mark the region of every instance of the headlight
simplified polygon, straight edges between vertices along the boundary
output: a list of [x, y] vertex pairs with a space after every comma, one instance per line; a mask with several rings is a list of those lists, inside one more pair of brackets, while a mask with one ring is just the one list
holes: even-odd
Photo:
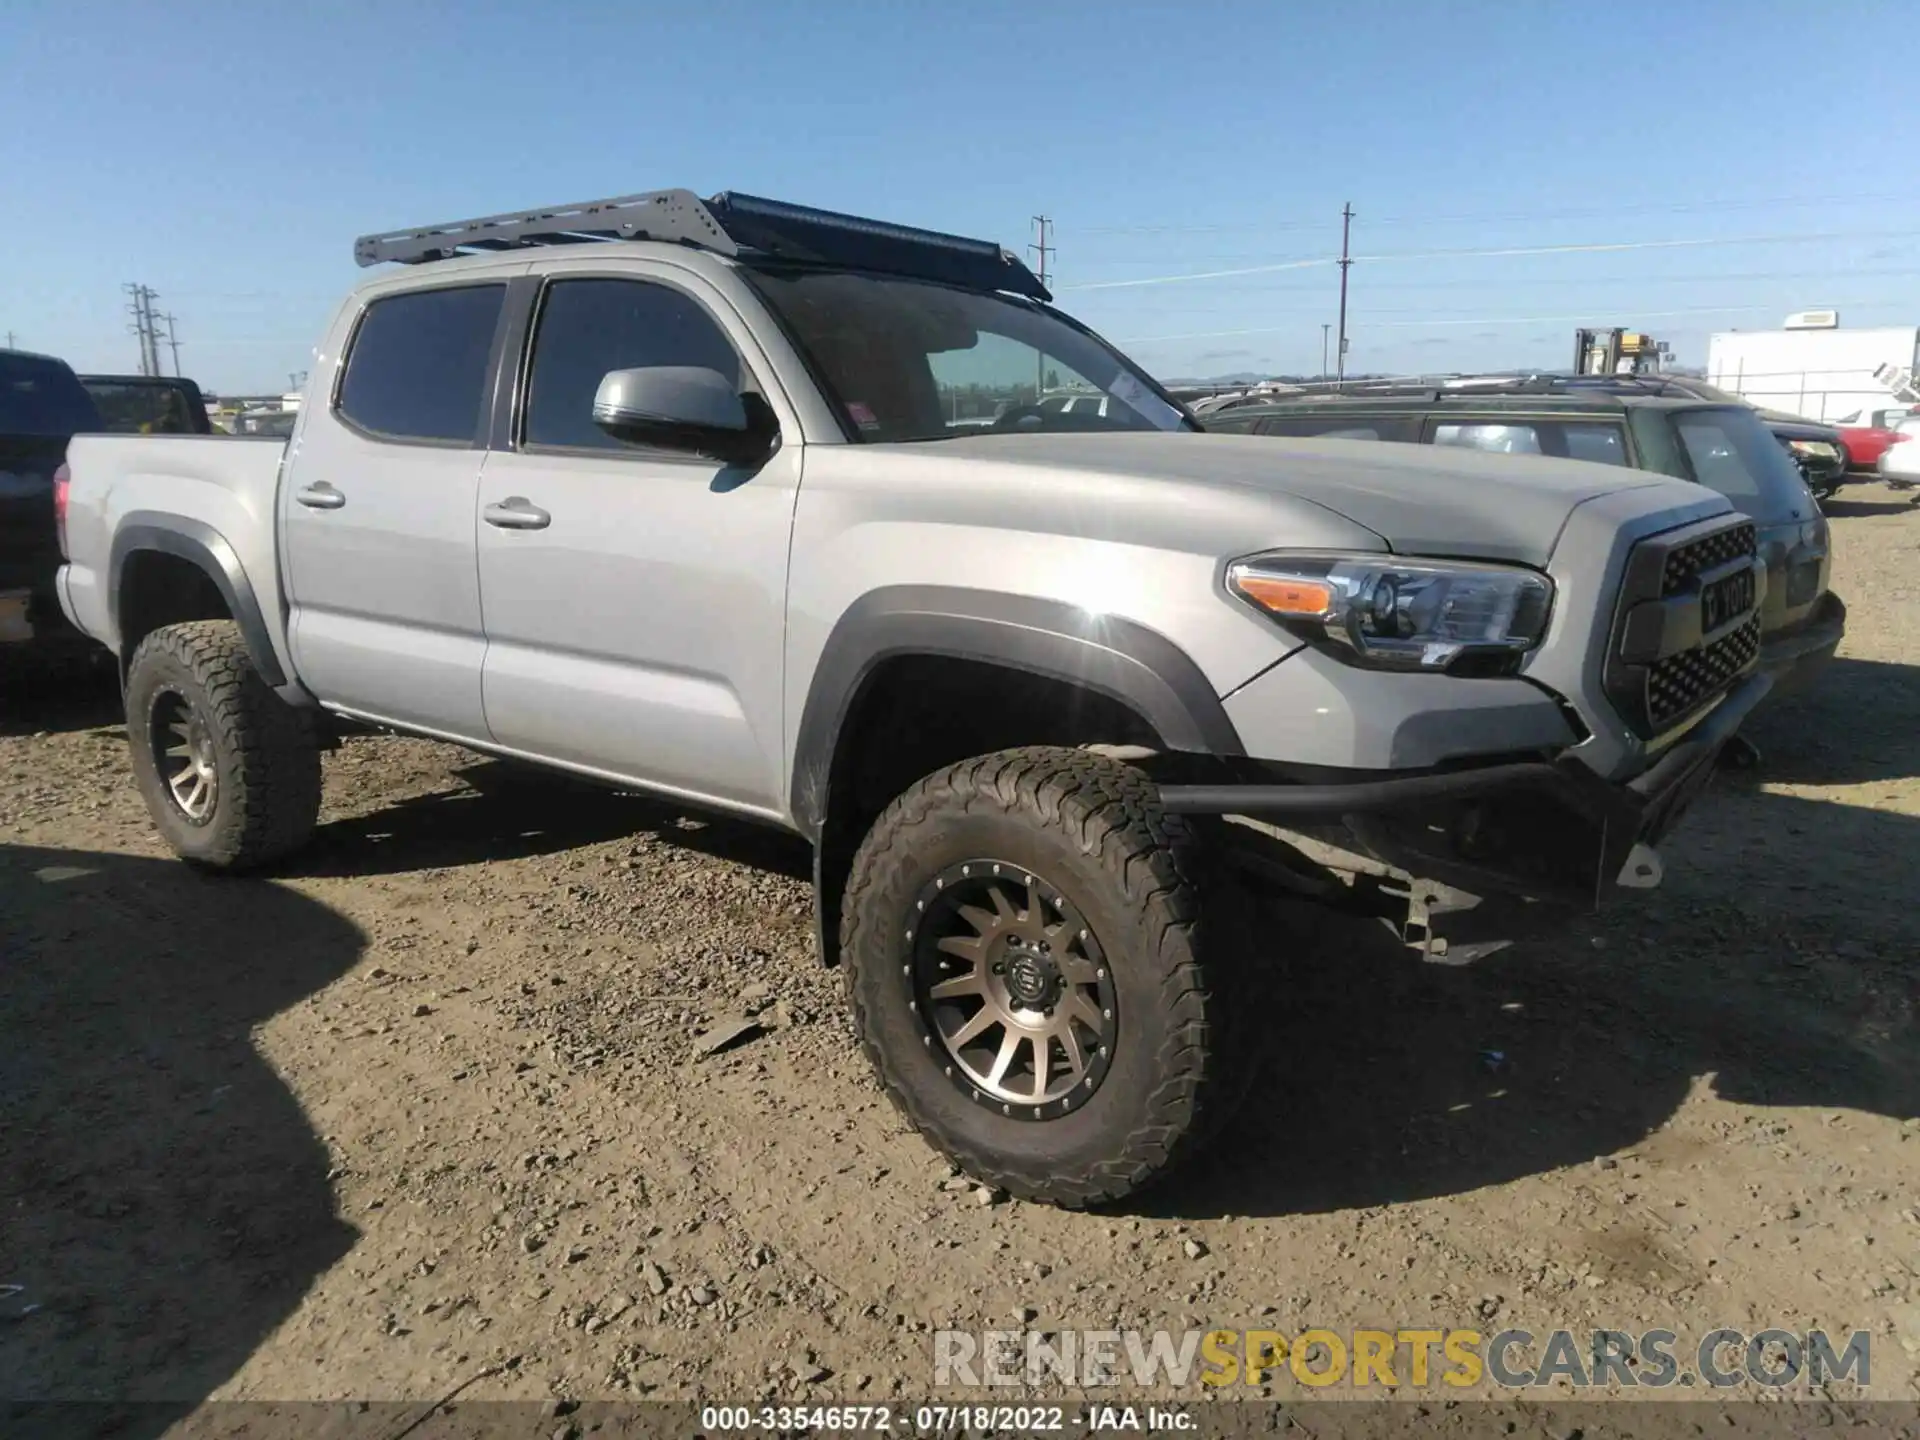
[[1524, 653], [1538, 644], [1545, 633], [1553, 595], [1552, 582], [1536, 572], [1515, 567], [1403, 559], [1385, 555], [1312, 555], [1277, 553], [1246, 558], [1228, 566], [1227, 585], [1236, 594], [1308, 641], [1320, 644], [1353, 662], [1379, 668], [1476, 674], [1512, 674]]

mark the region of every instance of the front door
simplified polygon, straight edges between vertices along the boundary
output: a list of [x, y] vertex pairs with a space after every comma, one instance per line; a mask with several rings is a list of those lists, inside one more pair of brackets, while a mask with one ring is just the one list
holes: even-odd
[[302, 681], [324, 704], [461, 739], [486, 739], [480, 688], [484, 643], [475, 550], [475, 503], [484, 457], [485, 382], [506, 286], [470, 283], [374, 298], [354, 329], [334, 404], [305, 418], [282, 490], [285, 578], [290, 604], [290, 643]]
[[783, 732], [782, 666], [787, 555], [802, 455], [791, 422], [782, 426], [789, 442], [755, 470], [624, 443], [604, 434], [591, 418], [595, 391], [607, 371], [645, 366], [702, 366], [765, 395], [742, 351], [766, 368], [739, 318], [720, 296], [683, 271], [663, 269], [659, 280], [580, 274], [549, 279], [536, 314], [518, 431], [510, 448], [491, 454], [480, 486], [479, 569], [487, 636], [483, 699], [493, 739], [504, 748], [767, 816], [782, 813]]

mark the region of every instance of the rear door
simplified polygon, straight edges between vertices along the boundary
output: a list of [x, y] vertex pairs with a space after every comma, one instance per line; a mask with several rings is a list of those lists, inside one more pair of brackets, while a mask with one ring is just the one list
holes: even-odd
[[476, 497], [484, 456], [488, 385], [502, 324], [505, 282], [464, 282], [380, 295], [358, 315], [330, 398], [298, 431], [281, 502], [291, 644], [300, 677], [325, 704], [459, 739], [485, 740], [480, 678], [484, 646], [475, 540]]

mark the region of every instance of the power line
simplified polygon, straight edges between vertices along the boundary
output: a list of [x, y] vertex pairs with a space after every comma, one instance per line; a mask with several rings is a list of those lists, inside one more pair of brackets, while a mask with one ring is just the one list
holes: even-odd
[[[1412, 260], [1485, 258], [1597, 253], [1744, 245], [1799, 243], [1911, 236], [1910, 231], [1880, 232], [1829, 232], [1779, 235], [1581, 243], [1534, 246], [1513, 246], [1382, 253], [1347, 257], [1352, 261], [1375, 263]], [[1332, 257], [1302, 257], [1263, 265], [1121, 280], [1095, 281], [1062, 288], [1074, 291], [1109, 290], [1242, 277], [1339, 264]]]
[[[1468, 317], [1378, 322], [1375, 329], [1413, 329], [1579, 322], [1594, 320], [1591, 311], [1556, 315]], [[1281, 326], [1257, 327], [1163, 335], [1124, 337], [1113, 342], [1122, 346], [1299, 332], [1302, 326], [1295, 323]], [[1733, 315], [1774, 313], [1776, 306], [1704, 306], [1652, 311], [1635, 310], [1635, 321], [1701, 315]], [[1889, 301], [1860, 299], [1835, 301], [1835, 307], [1887, 307]]]
[[167, 328], [167, 337], [166, 342], [172, 350], [173, 370], [174, 374], [177, 378], [182, 374], [179, 361], [179, 343], [176, 332], [176, 318], [173, 314], [169, 313], [163, 317]]
[[[1614, 217], [1630, 214], [1702, 213], [1813, 205], [1830, 212], [1835, 206], [1911, 202], [1910, 191], [1877, 195], [1819, 195], [1653, 203], [1553, 210], [1531, 209], [1523, 211], [1396, 215], [1370, 218], [1370, 223], [1381, 226], [1522, 220], [1530, 221]], [[1297, 232], [1320, 229], [1319, 221], [1254, 221], [1207, 225], [1171, 224], [1095, 226], [1075, 230], [1076, 235], [1105, 235], [1186, 233]]]

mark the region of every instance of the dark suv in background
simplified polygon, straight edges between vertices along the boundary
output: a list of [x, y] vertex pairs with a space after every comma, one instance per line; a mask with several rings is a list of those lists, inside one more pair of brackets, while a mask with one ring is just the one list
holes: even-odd
[[66, 622], [55, 593], [55, 575], [61, 563], [55, 508], [55, 473], [63, 463], [71, 436], [104, 429], [96, 406], [72, 369], [58, 358], [14, 350], [0, 350], [0, 654], [12, 655], [31, 645], [33, 651], [91, 652], [99, 648]]
[[[1651, 386], [1536, 377], [1523, 380], [1465, 380], [1439, 385], [1350, 383], [1338, 391], [1315, 391], [1201, 417], [1208, 430], [1284, 437], [1421, 443], [1506, 453], [1551, 456], [1635, 468], [1690, 480], [1720, 492], [1755, 522], [1760, 553], [1767, 561], [1768, 583], [1761, 613], [1761, 667], [1773, 675], [1779, 693], [1801, 687], [1834, 653], [1844, 633], [1845, 604], [1828, 589], [1831, 565], [1828, 526], [1800, 469], [1752, 406], [1658, 393]], [[1725, 636], [1728, 658], [1749, 641]]]

